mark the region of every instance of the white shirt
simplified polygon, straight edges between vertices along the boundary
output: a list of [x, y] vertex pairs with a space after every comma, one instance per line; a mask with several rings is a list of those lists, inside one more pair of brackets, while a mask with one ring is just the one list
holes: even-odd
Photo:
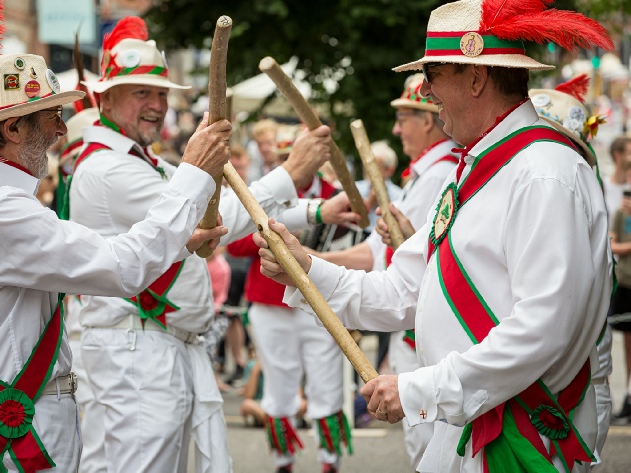
[[[480, 343], [474, 346], [450, 308], [439, 284], [435, 254], [426, 265], [428, 233], [434, 216], [430, 211], [426, 225], [398, 249], [387, 272], [350, 271], [313, 257], [310, 276], [346, 327], [385, 331], [415, 328], [420, 370], [399, 375], [399, 394], [409, 425], [440, 420], [449, 424], [435, 423], [436, 432], [418, 471], [480, 471], [480, 455], [472, 460], [470, 442], [463, 460], [455, 452], [461, 426], [516, 395], [541, 377], [554, 395], [569, 384], [590, 355], [593, 372], [599, 367], [594, 348], [606, 317], [611, 289], [612, 262], [608, 252], [607, 215], [601, 190], [593, 172], [576, 151], [547, 142], [538, 142], [522, 150], [459, 211], [451, 232], [454, 248], [471, 279], [501, 323]], [[470, 151], [462, 178], [466, 178], [475, 156], [516, 129], [532, 125], [548, 126], [537, 117], [531, 102], [526, 102], [502, 121]], [[585, 401], [576, 409], [575, 424], [590, 447], [594, 447], [596, 426], [595, 404], [591, 387]], [[285, 303], [308, 310], [297, 290], [287, 288]], [[447, 181], [456, 181], [454, 169]], [[421, 418], [420, 410], [425, 410], [426, 418]]]
[[[400, 198], [393, 203], [410, 221], [415, 229], [419, 229], [425, 224], [429, 212], [434, 209], [436, 199], [446, 179], [455, 166], [452, 162], [446, 161], [436, 162], [441, 158], [451, 153], [452, 149], [458, 146], [453, 140], [447, 140], [430, 149], [420, 160], [413, 164], [409, 182], [404, 186]], [[385, 252], [386, 246], [377, 232], [373, 231], [367, 239], [373, 258], [373, 270], [385, 270]]]
[[[106, 237], [126, 232], [135, 223], [143, 219], [147, 211], [157, 200], [161, 192], [168, 184], [153, 167], [141, 158], [128, 154], [131, 148], [139, 145], [134, 141], [106, 127], [97, 126], [84, 129], [84, 143], [101, 143], [112, 149], [95, 152], [78, 166], [72, 180], [70, 195], [70, 220], [86, 225]], [[214, 314], [211, 285], [205, 261], [195, 256], [187, 258], [175, 283], [167, 294], [167, 298], [181, 309], [167, 314], [167, 324], [187, 331], [200, 333], [207, 330]], [[293, 183], [286, 170], [279, 168], [249, 187], [268, 215], [275, 217], [283, 210], [296, 204], [297, 197]], [[105, 327], [114, 325], [131, 314], [138, 314], [137, 306], [123, 299], [85, 296], [82, 300], [80, 320], [83, 327]], [[251, 219], [232, 190], [223, 188], [219, 208], [225, 226], [229, 229], [229, 233], [221, 239], [223, 245], [257, 231]], [[176, 168], [157, 156], [159, 166], [163, 168], [169, 179], [175, 172]]]
[[[208, 174], [190, 165], [181, 166], [148, 214], [146, 220], [132, 227], [127, 234], [105, 239], [97, 233], [73, 222], [60, 221], [54, 212], [42, 206], [34, 196], [40, 180], [0, 162], [0, 228], [2, 228], [0, 268], [0, 341], [0, 379], [10, 383], [26, 362], [56, 307], [59, 292], [131, 297], [147, 286], [174, 262], [190, 255], [185, 245], [206, 209], [207, 203], [215, 188], [214, 182]], [[68, 374], [71, 366], [71, 356], [65, 332], [51, 379]]]

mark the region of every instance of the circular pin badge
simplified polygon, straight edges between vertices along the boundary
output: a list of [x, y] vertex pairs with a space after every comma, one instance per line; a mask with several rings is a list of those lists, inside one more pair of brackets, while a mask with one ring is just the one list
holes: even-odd
[[14, 66], [19, 70], [24, 70], [26, 66], [24, 59], [20, 57], [17, 57], [14, 61]]
[[140, 64], [141, 59], [139, 51], [134, 49], [129, 49], [131, 50], [126, 51], [121, 54], [120, 61], [123, 66], [127, 68], [134, 68]]
[[548, 106], [551, 102], [551, 98], [549, 95], [545, 94], [537, 94], [531, 98], [532, 105], [536, 108], [542, 108]]
[[30, 80], [32, 81], [27, 82], [24, 88], [27, 97], [32, 98], [39, 96], [41, 88], [39, 83], [35, 80]]
[[457, 190], [455, 183], [451, 183], [444, 191], [441, 197], [436, 211], [430, 236], [431, 241], [434, 245], [438, 245], [444, 238], [447, 234], [455, 218], [458, 203], [457, 198]]
[[581, 123], [582, 125], [587, 119], [587, 117], [585, 112], [582, 108], [577, 106], [574, 106], [569, 109], [568, 113], [568, 117]]
[[484, 41], [481, 35], [475, 32], [467, 32], [461, 39], [460, 44], [460, 48], [463, 54], [468, 57], [475, 57], [479, 56], [482, 52], [484, 47]]
[[54, 93], [57, 94], [60, 92], [60, 84], [56, 76], [52, 70], [48, 69], [46, 72], [46, 78], [49, 85]]
[[168, 69], [167, 59], [166, 56], [165, 51], [161, 51], [162, 58], [163, 60], [165, 70], [166, 69]]

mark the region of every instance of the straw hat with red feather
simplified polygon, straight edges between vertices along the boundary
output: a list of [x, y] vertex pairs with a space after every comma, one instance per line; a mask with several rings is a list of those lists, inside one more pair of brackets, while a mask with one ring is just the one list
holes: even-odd
[[420, 92], [424, 79], [423, 74], [414, 74], [405, 81], [403, 94], [397, 99], [391, 101], [391, 106], [395, 108], [403, 107], [438, 113], [438, 108], [432, 101], [430, 97], [423, 97]]
[[593, 166], [596, 158], [589, 144], [590, 139], [597, 135], [598, 126], [606, 121], [601, 117], [591, 116], [584, 104], [584, 99], [589, 86], [589, 76], [582, 74], [567, 82], [561, 84], [554, 89], [530, 89], [529, 95], [538, 115], [548, 122], [571, 139], [581, 147], [588, 163]]
[[540, 63], [525, 54], [524, 41], [531, 41], [542, 44], [552, 42], [566, 49], [574, 50], [578, 47], [589, 48], [596, 46], [609, 50], [613, 48], [613, 44], [606, 30], [597, 22], [575, 12], [547, 9], [553, 0], [462, 0], [444, 5], [432, 11], [428, 24], [425, 55], [419, 60], [396, 67], [394, 71], [420, 70], [425, 63], [440, 63], [473, 64], [537, 70], [553, 69], [554, 66]]
[[155, 41], [147, 40], [148, 33], [145, 21], [137, 17], [125, 17], [119, 21], [113, 30], [104, 37], [103, 48], [103, 56], [101, 64], [101, 78], [96, 82], [86, 83], [95, 93], [101, 93], [116, 85], [127, 84], [140, 84], [166, 88], [187, 89], [191, 87], [174, 84], [168, 78], [168, 69], [165, 55], [158, 50]]

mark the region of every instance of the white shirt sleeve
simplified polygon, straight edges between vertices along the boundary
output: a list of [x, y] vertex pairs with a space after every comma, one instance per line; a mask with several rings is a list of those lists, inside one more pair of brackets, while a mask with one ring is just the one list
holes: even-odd
[[190, 254], [185, 246], [204, 212], [215, 186], [213, 179], [205, 172], [184, 162], [179, 168], [160, 196], [159, 200], [146, 214], [146, 219], [134, 225], [128, 233], [105, 239], [96, 232], [76, 223], [59, 220], [55, 213], [43, 207], [33, 197], [23, 193], [13, 192], [5, 195], [0, 206], [0, 225], [3, 229], [2, 248], [3, 256], [0, 260], [0, 284], [56, 292], [131, 297], [146, 287], [169, 268], [173, 262]]
[[[259, 180], [251, 184], [249, 188], [263, 209], [269, 217], [276, 218], [285, 210], [297, 205], [298, 199], [293, 181], [285, 169], [281, 167], [277, 167]], [[223, 219], [223, 225], [228, 228], [228, 234], [221, 238], [221, 245], [226, 245], [257, 231], [256, 226], [232, 189], [226, 189], [222, 191], [219, 206], [219, 210]]]
[[[369, 273], [363, 271], [349, 270], [312, 256], [312, 263], [309, 276], [342, 322], [348, 328], [382, 331], [395, 331], [414, 328], [417, 301], [421, 282], [426, 266], [423, 255], [426, 244], [420, 235], [424, 232], [419, 232], [401, 245], [393, 257], [393, 264], [385, 271], [373, 271]], [[298, 307], [312, 314], [314, 313], [298, 289], [287, 287], [283, 301], [291, 307]]]

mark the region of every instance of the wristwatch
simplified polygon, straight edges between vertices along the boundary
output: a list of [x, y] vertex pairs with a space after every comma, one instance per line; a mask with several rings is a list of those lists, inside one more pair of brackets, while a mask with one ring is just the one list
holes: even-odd
[[322, 222], [318, 222], [317, 213], [319, 208], [325, 200], [321, 198], [317, 198], [313, 199], [310, 199], [307, 206], [307, 224], [314, 225], [321, 224]]

